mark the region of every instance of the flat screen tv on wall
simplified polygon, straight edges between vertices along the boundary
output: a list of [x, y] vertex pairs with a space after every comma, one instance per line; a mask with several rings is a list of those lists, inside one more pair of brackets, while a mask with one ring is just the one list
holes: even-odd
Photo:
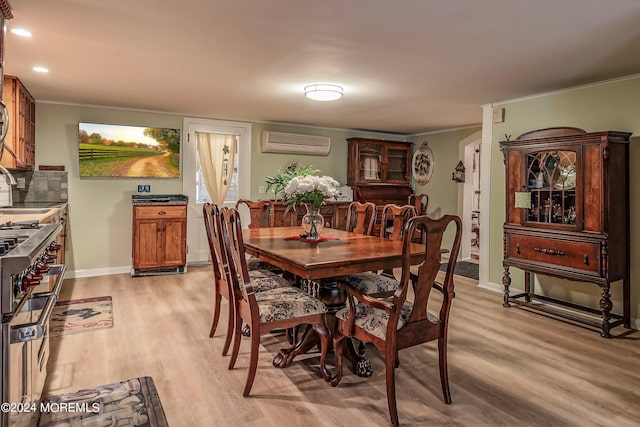
[[180, 178], [180, 129], [89, 123], [79, 123], [79, 161], [80, 177], [112, 177], [135, 178]]

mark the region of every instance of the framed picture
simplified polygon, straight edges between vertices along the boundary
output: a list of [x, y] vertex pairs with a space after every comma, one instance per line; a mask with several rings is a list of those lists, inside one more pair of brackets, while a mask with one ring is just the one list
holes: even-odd
[[420, 185], [425, 185], [432, 177], [434, 165], [434, 160], [432, 151], [428, 146], [425, 140], [420, 147], [414, 152], [412, 160], [412, 175], [414, 180]]

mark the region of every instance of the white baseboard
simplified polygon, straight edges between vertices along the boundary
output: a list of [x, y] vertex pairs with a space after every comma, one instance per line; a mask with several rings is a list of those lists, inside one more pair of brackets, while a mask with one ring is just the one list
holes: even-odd
[[88, 277], [100, 276], [118, 274], [131, 273], [132, 267], [130, 266], [123, 266], [119, 267], [114, 267], [93, 269], [77, 270], [69, 271], [68, 269], [65, 274], [65, 279]]
[[489, 283], [483, 284], [479, 283], [477, 287], [485, 289], [492, 291], [500, 293], [504, 293], [504, 286], [501, 284], [491, 282], [487, 282]]

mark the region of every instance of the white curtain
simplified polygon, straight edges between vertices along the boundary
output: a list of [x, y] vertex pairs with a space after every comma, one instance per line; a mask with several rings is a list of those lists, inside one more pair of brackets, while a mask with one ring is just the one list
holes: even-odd
[[236, 135], [230, 135], [207, 133], [196, 132], [197, 147], [199, 155], [200, 164], [206, 187], [212, 202], [220, 206], [224, 201], [230, 185], [233, 173], [234, 158], [236, 150]]

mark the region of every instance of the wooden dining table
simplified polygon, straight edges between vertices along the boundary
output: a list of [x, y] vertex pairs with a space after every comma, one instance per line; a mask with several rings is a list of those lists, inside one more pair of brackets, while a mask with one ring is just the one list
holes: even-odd
[[[316, 296], [327, 306], [330, 316], [345, 305], [346, 299], [344, 291], [338, 286], [337, 281], [340, 277], [350, 274], [396, 268], [402, 265], [403, 242], [327, 228], [321, 230], [319, 242], [310, 242], [303, 240], [301, 227], [273, 227], [247, 229], [243, 230], [245, 252], [317, 286]], [[280, 367], [288, 366], [298, 354], [305, 353], [315, 346], [314, 334], [308, 329], [294, 348], [281, 350], [274, 359], [274, 365]], [[363, 354], [359, 354], [351, 347], [348, 356], [351, 360], [354, 372], [360, 376], [370, 376], [372, 372], [370, 364]], [[424, 260], [424, 245], [417, 243], [411, 243], [412, 264], [416, 264]]]

